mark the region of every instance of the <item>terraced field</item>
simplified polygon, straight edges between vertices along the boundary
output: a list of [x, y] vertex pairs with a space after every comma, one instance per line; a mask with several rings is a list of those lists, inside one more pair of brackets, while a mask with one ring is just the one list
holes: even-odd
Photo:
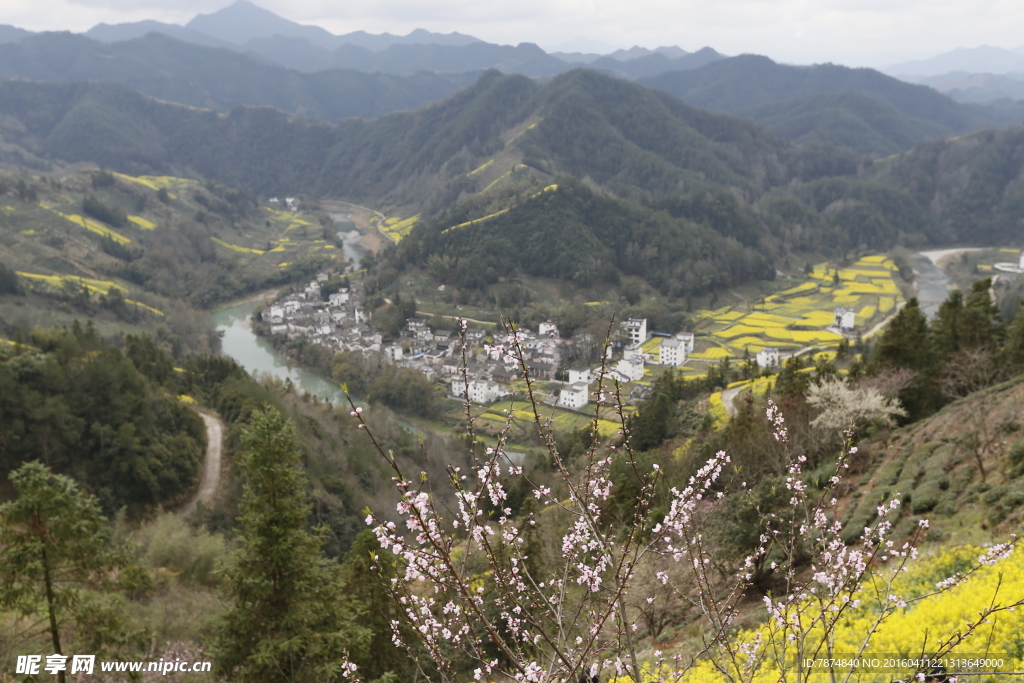
[[378, 226], [382, 233], [396, 243], [408, 235], [420, 218], [419, 214], [403, 219], [395, 217], [386, 219]]
[[768, 346], [791, 352], [809, 346], [828, 347], [837, 345], [843, 337], [832, 329], [825, 329], [833, 324], [836, 308], [854, 310], [857, 329], [863, 332], [892, 313], [902, 298], [895, 280], [898, 270], [891, 260], [881, 255], [865, 256], [848, 268], [831, 269], [825, 264], [818, 265], [809, 276], [807, 282], [769, 296], [755, 306], [734, 306], [700, 312], [699, 335], [692, 358], [716, 363], [725, 358], [742, 358], [747, 350], [752, 355]]
[[[278, 286], [332, 262], [337, 249], [328, 230], [314, 215], [256, 207], [249, 199], [187, 179], [149, 176], [137, 177], [86, 170], [51, 176], [20, 177], [0, 168], [0, 233], [0, 261], [16, 270], [28, 298], [0, 302], [0, 321], [49, 326], [69, 324], [76, 316], [95, 315], [105, 334], [130, 334], [157, 321], [173, 318], [184, 325], [190, 313], [172, 303], [177, 299], [206, 306], [223, 297], [259, 286]], [[111, 225], [84, 212], [84, 198], [91, 197], [127, 219]], [[141, 316], [124, 315], [116, 308], [118, 299], [137, 312], [147, 312]], [[101, 315], [95, 306], [114, 293], [118, 294]], [[12, 191], [20, 180], [27, 189]]]

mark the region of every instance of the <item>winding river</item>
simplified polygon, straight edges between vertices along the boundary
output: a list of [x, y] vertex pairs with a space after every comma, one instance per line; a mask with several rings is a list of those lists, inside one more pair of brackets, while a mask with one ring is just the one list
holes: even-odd
[[[267, 340], [258, 336], [252, 331], [249, 321], [251, 314], [262, 302], [250, 300], [215, 312], [211, 317], [216, 330], [222, 334], [222, 353], [233, 358], [247, 370], [258, 375], [268, 374], [283, 381], [289, 380], [301, 391], [329, 400], [335, 405], [344, 404], [345, 398], [338, 385], [300, 367], [275, 350]], [[357, 243], [362, 235], [356, 234], [343, 235], [343, 254], [357, 269], [366, 250]]]

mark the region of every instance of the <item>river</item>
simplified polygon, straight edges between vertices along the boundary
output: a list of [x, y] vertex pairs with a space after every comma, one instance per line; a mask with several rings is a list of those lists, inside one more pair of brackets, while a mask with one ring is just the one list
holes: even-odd
[[[939, 252], [916, 253], [911, 256], [910, 263], [915, 275], [916, 295], [922, 311], [929, 320], [935, 316], [941, 303], [946, 299], [953, 284], [950, 278], [939, 268], [934, 263], [935, 257], [958, 251], [959, 250], [947, 250]], [[978, 249], [964, 249], [964, 251], [974, 251]]]
[[217, 331], [222, 333], [222, 353], [234, 359], [247, 370], [258, 375], [268, 374], [283, 381], [289, 380], [302, 391], [329, 400], [336, 405], [345, 403], [344, 395], [339, 386], [298, 366], [276, 351], [268, 341], [253, 332], [248, 320], [259, 302], [250, 301], [217, 311], [210, 317]]
[[[211, 317], [216, 330], [222, 334], [222, 353], [234, 359], [247, 370], [258, 375], [267, 374], [283, 381], [290, 380], [299, 390], [331, 401], [334, 405], [345, 404], [344, 394], [338, 385], [300, 367], [275, 350], [267, 340], [256, 335], [249, 324], [249, 318], [260, 302], [248, 301], [215, 312]], [[358, 244], [362, 234], [338, 233], [343, 241], [343, 254], [345, 259], [352, 261], [354, 268], [358, 267], [367, 250]]]

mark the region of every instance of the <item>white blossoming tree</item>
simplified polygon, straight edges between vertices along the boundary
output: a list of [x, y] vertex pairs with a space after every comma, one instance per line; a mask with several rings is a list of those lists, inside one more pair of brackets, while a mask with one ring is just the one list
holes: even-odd
[[[727, 452], [714, 455], [682, 488], [670, 488], [670, 501], [661, 522], [655, 523], [653, 505], [663, 470], [656, 464], [642, 468], [631, 448], [618, 388], [602, 369], [598, 379], [590, 451], [570, 465], [559, 456], [550, 422], [542, 414], [517, 331], [509, 325], [505, 344], [487, 348], [490, 354], [521, 370], [526, 381], [525, 401], [560, 482], [559, 493], [534, 481], [504, 451], [512, 413], [495, 447], [473, 452], [469, 471], [449, 466], [446, 483], [431, 481], [425, 474], [406, 472], [392, 454], [381, 448], [354, 403], [352, 413], [393, 471], [393, 482], [400, 492], [399, 524], [370, 512], [366, 518], [382, 546], [398, 556], [400, 573], [389, 585], [409, 624], [445, 680], [460, 681], [467, 673], [477, 680], [577, 681], [587, 677], [625, 677], [634, 681], [679, 681], [699, 671], [701, 680], [753, 681], [770, 669], [788, 680], [804, 680], [798, 661], [833, 651], [836, 624], [866, 599], [865, 586], [876, 605], [874, 620], [864, 632], [864, 647], [888, 617], [907, 603], [893, 591], [894, 580], [914, 556], [916, 538], [898, 546], [891, 538], [890, 516], [899, 508], [898, 496], [880, 506], [878, 522], [864, 530], [860, 543], [851, 548], [842, 543], [833, 492], [856, 449], [848, 448], [838, 462], [828, 488], [812, 494], [805, 482], [802, 457], [792, 458], [786, 485], [795, 514], [782, 518], [764, 510], [760, 544], [737, 575], [724, 581], [710, 569], [714, 549], [705, 533], [725, 495], [719, 478], [731, 462]], [[555, 562], [536, 563], [536, 544], [528, 541], [537, 513], [513, 516], [504, 482], [522, 477], [537, 503], [564, 521]], [[770, 620], [749, 639], [735, 629], [740, 605], [748, 596], [754, 566], [769, 560], [782, 581], [782, 592], [763, 598]], [[700, 617], [693, 646], [669, 656], [640, 641], [639, 633], [664, 623], [666, 611], [688, 606]], [[614, 487], [609, 470], [615, 458], [624, 459], [638, 493], [627, 523], [616, 526], [603, 511]], [[619, 415], [620, 433], [614, 443], [602, 443], [597, 427], [600, 411], [609, 408]], [[770, 405], [776, 440], [787, 441], [783, 417]], [[443, 506], [437, 488], [444, 485], [453, 491], [455, 506]], [[393, 622], [395, 641], [404, 644], [408, 630]], [[467, 403], [470, 443], [475, 444], [472, 414]], [[1005, 555], [1013, 546], [1009, 544], [994, 551], [993, 558]], [[986, 615], [1008, 607], [992, 604]]]

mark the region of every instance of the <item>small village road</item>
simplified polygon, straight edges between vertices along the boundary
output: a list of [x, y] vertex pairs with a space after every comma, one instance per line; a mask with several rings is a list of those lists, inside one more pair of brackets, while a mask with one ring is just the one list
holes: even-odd
[[199, 502], [209, 506], [213, 501], [219, 485], [222, 458], [223, 424], [218, 418], [203, 413], [199, 413], [205, 424], [207, 439], [207, 446], [201, 472], [201, 478], [199, 490], [194, 497], [179, 513], [183, 516], [188, 516], [194, 512]]

